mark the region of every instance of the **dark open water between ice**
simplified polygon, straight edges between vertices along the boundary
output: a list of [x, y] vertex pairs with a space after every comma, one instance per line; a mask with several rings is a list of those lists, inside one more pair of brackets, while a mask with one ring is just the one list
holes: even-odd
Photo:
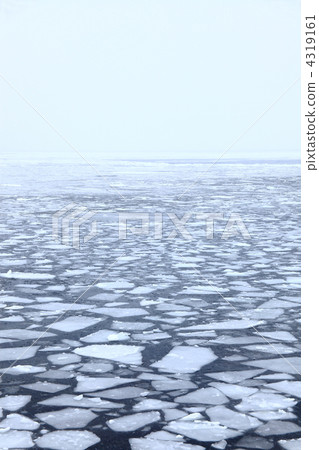
[[[2, 373], [0, 407], [4, 410], [0, 423], [0, 448], [152, 450], [249, 449], [299, 449], [300, 345], [300, 188], [299, 165], [295, 163], [222, 163], [209, 168], [209, 162], [100, 162], [96, 164], [101, 177], [85, 164], [31, 163], [1, 161], [2, 214], [1, 229], [0, 367]], [[81, 249], [72, 248], [72, 228], [69, 245], [52, 240], [52, 216], [70, 203], [96, 212], [97, 234], [90, 241], [82, 242], [92, 226], [90, 220], [80, 227]], [[118, 239], [118, 217], [122, 212], [150, 214], [149, 235], [128, 235], [126, 240]], [[167, 239], [174, 226], [167, 213], [173, 213], [180, 218], [187, 213], [191, 213], [187, 228], [193, 239]], [[250, 240], [239, 235], [221, 239], [231, 213], [241, 218], [250, 235]], [[206, 239], [203, 213], [223, 214], [224, 218], [216, 221], [213, 239]], [[163, 239], [154, 239], [154, 213], [163, 213]]]

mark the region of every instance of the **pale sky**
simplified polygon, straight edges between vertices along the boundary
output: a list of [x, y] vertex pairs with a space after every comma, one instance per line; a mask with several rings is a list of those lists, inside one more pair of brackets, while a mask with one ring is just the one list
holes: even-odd
[[[300, 76], [300, 6], [297, 0], [25, 0], [1, 0], [0, 5], [0, 73], [87, 158], [94, 157], [130, 159], [171, 158], [217, 158], [271, 104]], [[297, 82], [227, 154], [227, 158], [299, 158], [300, 134], [300, 117], [299, 82]], [[0, 78], [0, 138], [2, 155], [26, 158], [33, 155], [54, 155], [59, 158], [75, 156], [73, 152]]]

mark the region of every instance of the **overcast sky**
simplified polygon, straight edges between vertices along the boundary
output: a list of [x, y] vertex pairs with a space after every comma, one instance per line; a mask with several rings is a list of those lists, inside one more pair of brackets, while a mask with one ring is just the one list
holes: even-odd
[[[0, 73], [87, 158], [99, 155], [105, 158], [216, 158], [271, 104], [299, 77], [299, 34], [300, 6], [297, 0], [10, 0], [1, 0], [0, 5]], [[298, 158], [300, 141], [299, 118], [299, 82], [297, 82], [226, 155], [230, 158]], [[44, 155], [73, 156], [72, 150], [0, 79], [1, 113], [0, 137], [2, 153], [13, 156]]]

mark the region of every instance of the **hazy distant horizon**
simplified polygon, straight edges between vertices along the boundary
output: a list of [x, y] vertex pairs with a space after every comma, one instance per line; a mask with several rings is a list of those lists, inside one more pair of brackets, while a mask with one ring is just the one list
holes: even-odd
[[[218, 158], [228, 147], [233, 146], [223, 158], [299, 158], [300, 134], [300, 0], [241, 0], [203, 0], [199, 3], [194, 0], [146, 1], [59, 0], [43, 2], [26, 0], [18, 6], [12, 2], [0, 11], [0, 51], [2, 55], [0, 69], [0, 94], [1, 98], [0, 121], [1, 149], [12, 158], [33, 158], [32, 153], [54, 154], [63, 158], [72, 151], [63, 140], [62, 136], [89, 160], [96, 158], [150, 159]], [[45, 121], [51, 122], [60, 135], [56, 134]], [[27, 101], [46, 119], [39, 117]]]
[[224, 156], [220, 160], [218, 156], [209, 158], [201, 157], [159, 158], [136, 158], [132, 157], [128, 158], [108, 158], [104, 156], [94, 154], [90, 155], [83, 155], [87, 161], [76, 155], [74, 156], [61, 156], [37, 154], [27, 155], [6, 155], [2, 153], [0, 157], [0, 161], [7, 161], [16, 162], [20, 161], [27, 162], [33, 162], [38, 161], [59, 163], [69, 162], [82, 164], [86, 164], [92, 162], [142, 162], [167, 162], [171, 163], [178, 162], [206, 163], [204, 162], [210, 163], [215, 162], [219, 164], [223, 164], [241, 162], [245, 163], [256, 162], [300, 163], [300, 155], [276, 156], [272, 155], [268, 157], [262, 156], [258, 157], [246, 156], [242, 156], [237, 158]]

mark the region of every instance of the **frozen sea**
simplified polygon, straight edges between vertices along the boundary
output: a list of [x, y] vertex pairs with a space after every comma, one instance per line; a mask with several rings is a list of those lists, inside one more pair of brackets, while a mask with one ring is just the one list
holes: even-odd
[[[97, 171], [79, 161], [11, 161], [2, 159], [0, 163], [1, 184], [0, 337], [1, 396], [0, 401], [0, 448], [147, 450], [258, 449], [300, 449], [300, 168], [295, 161], [224, 161], [214, 165], [209, 161], [91, 161]], [[148, 227], [145, 233], [134, 234], [128, 229], [126, 239], [119, 238], [118, 223], [124, 213], [145, 215]], [[230, 234], [223, 234], [231, 216], [239, 218], [250, 235], [243, 234], [238, 222]], [[206, 236], [206, 214], [216, 214], [213, 235]], [[182, 235], [173, 224], [172, 217], [185, 218], [187, 234]], [[76, 220], [86, 212], [95, 213], [81, 224]], [[79, 228], [79, 249], [73, 239]], [[159, 217], [162, 221], [161, 237], [157, 233]], [[139, 220], [133, 219], [137, 231], [141, 229]]]

